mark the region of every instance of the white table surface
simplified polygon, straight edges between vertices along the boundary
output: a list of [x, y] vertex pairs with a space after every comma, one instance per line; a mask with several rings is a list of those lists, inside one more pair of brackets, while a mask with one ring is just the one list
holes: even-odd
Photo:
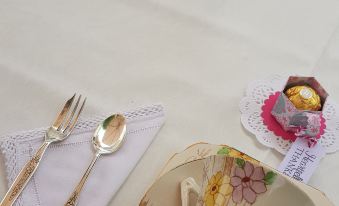
[[[157, 137], [120, 190], [112, 200], [111, 205], [136, 205], [169, 157], [174, 153], [182, 150], [192, 143], [202, 141], [217, 144], [227, 144], [237, 148], [274, 167], [283, 159], [282, 155], [261, 145], [241, 127], [238, 104], [248, 83], [253, 80], [263, 78], [271, 74], [287, 74], [316, 75], [332, 97], [339, 101], [339, 69], [323, 61], [335, 30], [339, 24], [339, 2], [335, 0], [314, 1], [310, 0], [288, 0], [282, 1], [260, 0], [155, 0], [141, 1], [135, 0], [113, 1], [101, 0], [96, 1], [78, 0], [1, 0], [0, 8], [0, 133], [4, 134], [18, 130], [25, 130], [49, 125], [59, 107], [75, 90], [88, 96], [88, 103], [83, 116], [109, 112], [118, 109], [124, 109], [161, 101], [166, 107], [167, 121]], [[335, 204], [339, 206], [339, 197], [336, 193], [339, 180], [339, 153], [326, 156], [310, 181], [311, 185], [325, 192]], [[0, 163], [0, 196], [4, 195], [6, 188], [5, 183], [4, 164]]]

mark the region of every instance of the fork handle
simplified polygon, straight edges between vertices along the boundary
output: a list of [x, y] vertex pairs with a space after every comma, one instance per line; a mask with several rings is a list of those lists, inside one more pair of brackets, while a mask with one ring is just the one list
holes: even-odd
[[83, 175], [80, 181], [65, 204], [64, 206], [75, 206], [77, 205], [79, 196], [82, 189], [95, 163], [99, 157], [100, 155], [100, 153], [96, 153], [93, 158], [90, 164]]
[[50, 142], [44, 142], [39, 148], [29, 162], [27, 162], [18, 175], [14, 181], [3, 199], [0, 204], [0, 206], [11, 206], [15, 201], [25, 187], [28, 182], [32, 176], [35, 172], [38, 166], [40, 161], [42, 158], [44, 153], [48, 146], [49, 146]]

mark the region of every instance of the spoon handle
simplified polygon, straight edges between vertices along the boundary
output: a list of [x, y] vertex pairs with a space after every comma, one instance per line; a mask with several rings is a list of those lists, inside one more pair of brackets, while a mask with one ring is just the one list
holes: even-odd
[[95, 163], [99, 157], [100, 155], [100, 153], [96, 153], [93, 158], [90, 164], [82, 177], [80, 181], [72, 193], [72, 194], [69, 198], [64, 206], [73, 206], [77, 205], [78, 199], [81, 191], [92, 169]]

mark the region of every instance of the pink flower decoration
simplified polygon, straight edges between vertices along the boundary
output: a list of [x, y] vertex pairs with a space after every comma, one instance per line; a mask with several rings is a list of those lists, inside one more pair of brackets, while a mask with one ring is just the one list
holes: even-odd
[[245, 164], [243, 168], [240, 167], [236, 167], [235, 170], [234, 175], [231, 179], [230, 184], [232, 185], [234, 189], [233, 191], [232, 198], [235, 203], [241, 203], [241, 202], [244, 198], [248, 203], [253, 204], [256, 200], [257, 195], [266, 192], [267, 190], [264, 180], [265, 175], [264, 171], [262, 167], [258, 167], [254, 168], [253, 164], [249, 163], [250, 162], [245, 162]]

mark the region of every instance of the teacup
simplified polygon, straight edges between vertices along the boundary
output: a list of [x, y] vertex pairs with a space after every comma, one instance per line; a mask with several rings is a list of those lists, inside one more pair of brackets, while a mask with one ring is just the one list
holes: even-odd
[[[284, 184], [284, 180], [281, 178], [277, 181], [278, 177], [277, 173], [259, 164], [259, 162], [253, 159], [246, 159], [224, 155], [215, 155], [209, 157], [204, 160], [203, 177], [201, 185], [198, 185], [192, 177], [187, 178], [181, 182], [181, 190], [182, 206], [190, 206], [194, 205], [199, 206], [224, 206], [247, 205], [255, 205], [261, 202], [270, 202], [269, 194], [273, 191], [274, 188], [278, 188]], [[196, 194], [195, 202], [193, 199], [191, 194]]]

